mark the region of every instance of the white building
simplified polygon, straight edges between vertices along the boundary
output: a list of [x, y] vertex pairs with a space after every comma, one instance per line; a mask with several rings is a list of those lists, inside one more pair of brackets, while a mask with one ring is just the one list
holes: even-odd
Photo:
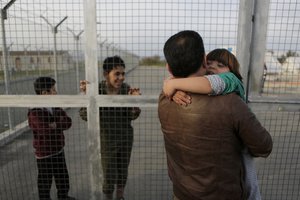
[[[53, 51], [9, 51], [8, 56], [8, 66], [9, 70], [19, 71], [34, 70], [53, 70], [55, 67], [55, 63], [53, 53]], [[57, 70], [65, 70], [70, 69], [71, 65], [73, 64], [73, 60], [71, 55], [66, 51], [58, 51], [56, 52], [57, 64]], [[0, 50], [1, 59], [0, 62], [0, 70], [4, 69], [2, 62], [3, 62], [2, 53]]]
[[282, 73], [283, 68], [282, 67], [282, 66], [278, 61], [276, 57], [273, 56], [275, 55], [271, 52], [267, 52], [265, 53], [265, 57], [266, 73], [269, 74], [278, 74]]
[[289, 57], [285, 60], [287, 61], [283, 64], [283, 70], [287, 73], [299, 73], [300, 71], [300, 57]]

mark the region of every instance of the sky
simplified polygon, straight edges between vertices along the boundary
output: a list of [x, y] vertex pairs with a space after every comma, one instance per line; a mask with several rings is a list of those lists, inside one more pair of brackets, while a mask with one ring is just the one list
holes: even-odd
[[[236, 47], [239, 10], [239, 0], [182, 0], [96, 0], [97, 25], [98, 42], [107, 45], [114, 46], [134, 53], [140, 56], [162, 55], [162, 50], [164, 42], [172, 35], [180, 30], [189, 29], [197, 31], [202, 35], [207, 51], [211, 50], [218, 47]], [[18, 0], [8, 9], [8, 18], [5, 22], [6, 36], [8, 45], [13, 43], [11, 48], [17, 50], [21, 50], [30, 45], [29, 49], [33, 50], [38, 49], [49, 49], [53, 48], [53, 35], [51, 31], [51, 27], [57, 25], [64, 17], [69, 16], [59, 27], [57, 35], [58, 49], [74, 50], [75, 46], [75, 41], [72, 34], [78, 34], [84, 29], [83, 0], [43, 0]], [[269, 14], [268, 43], [267, 47], [276, 50], [298, 50], [299, 42], [300, 6], [296, 0], [279, 0], [275, 1], [271, 1]], [[2, 8], [9, 0], [0, 0]], [[84, 42], [85, 33], [81, 35], [80, 43]], [[52, 26], [40, 17], [42, 15]]]

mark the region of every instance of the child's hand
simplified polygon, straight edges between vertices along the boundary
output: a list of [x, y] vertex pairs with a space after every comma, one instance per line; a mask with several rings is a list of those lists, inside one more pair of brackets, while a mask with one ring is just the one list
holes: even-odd
[[138, 107], [133, 107], [131, 111], [132, 115], [132, 120], [134, 120], [139, 117], [140, 113], [141, 113], [141, 109]]
[[63, 121], [65, 117], [64, 116], [60, 116], [59, 120], [60, 120], [61, 123]]
[[164, 80], [163, 88], [163, 92], [166, 97], [171, 98], [174, 94], [176, 91], [176, 90], [172, 85], [172, 81], [173, 77], [170, 77]]
[[[132, 119], [134, 120], [140, 115], [141, 109], [137, 107], [133, 107], [131, 111], [132, 113]], [[128, 92], [128, 95], [141, 95], [140, 90], [139, 88], [130, 88]]]
[[53, 122], [49, 124], [49, 126], [51, 129], [55, 129], [56, 127], [56, 122]]
[[80, 91], [85, 94], [86, 94], [86, 90], [87, 84], [88, 84], [90, 83], [86, 80], [80, 80]]
[[129, 95], [141, 95], [140, 90], [139, 88], [130, 88], [128, 92]]
[[173, 95], [172, 100], [176, 103], [183, 106], [188, 106], [186, 105], [191, 104], [192, 100], [191, 102], [191, 96], [186, 93], [182, 91], [175, 91], [177, 92]]

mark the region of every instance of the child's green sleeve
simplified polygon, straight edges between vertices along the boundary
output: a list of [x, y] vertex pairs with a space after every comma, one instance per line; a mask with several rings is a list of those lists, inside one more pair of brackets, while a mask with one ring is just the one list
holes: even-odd
[[224, 89], [222, 94], [226, 94], [234, 92], [238, 94], [244, 101], [245, 99], [245, 93], [244, 89], [243, 84], [234, 74], [230, 72], [225, 72], [227, 73], [222, 73], [217, 75], [225, 82], [225, 89]]

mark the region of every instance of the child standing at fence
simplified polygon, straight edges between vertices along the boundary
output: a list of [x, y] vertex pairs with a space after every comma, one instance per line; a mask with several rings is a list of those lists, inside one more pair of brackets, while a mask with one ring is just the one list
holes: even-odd
[[[198, 93], [203, 94], [218, 95], [227, 94], [233, 92], [237, 93], [245, 101], [244, 90], [242, 82], [242, 77], [239, 71], [239, 63], [234, 55], [225, 49], [216, 49], [207, 54], [207, 73], [212, 75], [207, 75], [203, 77], [182, 78], [178, 79], [169, 79], [164, 82], [163, 90], [165, 94], [173, 99], [177, 103], [181, 105], [187, 105], [191, 103], [191, 99], [189, 95], [184, 92]], [[245, 171], [245, 185], [248, 192], [248, 200], [259, 200], [261, 199], [253, 157], [249, 153], [246, 148], [243, 153], [243, 159]], [[177, 92], [176, 90], [181, 90]]]
[[[65, 140], [63, 131], [69, 129], [72, 124], [72, 120], [63, 109], [46, 107], [44, 108], [33, 108], [28, 110], [28, 122], [33, 134], [33, 146], [35, 149], [35, 153], [38, 171], [38, 179], [37, 181], [39, 197], [40, 200], [50, 200], [50, 193], [52, 182], [52, 178], [54, 177], [57, 190], [57, 198], [60, 200], [74, 200], [75, 198], [68, 196], [69, 188], [69, 176], [66, 164], [64, 150]], [[50, 77], [38, 77], [34, 83], [34, 89], [37, 95], [55, 95], [57, 94], [55, 86], [56, 81]]]
[[[124, 191], [128, 175], [128, 168], [130, 160], [133, 142], [133, 128], [130, 121], [137, 119], [141, 111], [138, 107], [101, 107], [99, 111], [100, 113], [100, 127], [101, 149], [101, 157], [103, 172], [103, 192], [107, 200], [112, 200], [116, 185], [116, 200], [124, 200]], [[131, 89], [129, 85], [124, 82], [125, 78], [125, 62], [118, 56], [111, 57], [107, 57], [104, 61], [103, 66], [103, 72], [105, 80], [99, 83], [99, 94], [106, 95], [140, 95], [139, 89], [135, 88]], [[80, 115], [83, 120], [87, 120], [87, 115], [86, 108], [80, 108]], [[81, 89], [85, 94], [87, 81], [81, 81], [80, 86]]]

